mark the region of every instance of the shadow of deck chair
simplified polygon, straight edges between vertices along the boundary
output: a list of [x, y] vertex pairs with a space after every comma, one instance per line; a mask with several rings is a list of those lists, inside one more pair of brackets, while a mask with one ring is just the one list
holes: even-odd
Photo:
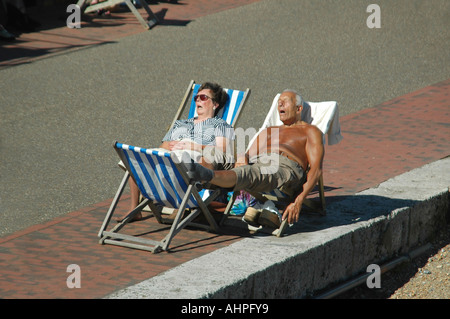
[[[334, 101], [316, 102], [306, 102], [305, 100], [301, 116], [303, 121], [316, 126], [322, 131], [324, 138], [324, 146], [327, 138], [329, 146], [339, 143], [343, 138], [340, 129], [338, 104]], [[315, 200], [308, 198], [304, 200], [303, 204], [313, 211], [322, 215], [326, 215], [326, 204], [324, 192], [323, 173], [319, 179], [317, 184], [319, 200]], [[282, 207], [291, 202], [292, 196], [284, 193], [280, 189], [276, 189], [268, 193], [251, 193], [255, 198], [262, 202], [270, 200]], [[270, 109], [258, 133], [267, 127], [283, 125], [279, 117], [277, 105], [280, 94], [276, 94]], [[270, 233], [279, 237], [281, 237], [287, 226], [287, 221], [283, 221], [278, 229], [268, 229], [264, 227], [257, 228], [249, 225], [249, 228], [255, 231], [261, 231], [266, 233]], [[247, 151], [255, 140], [258, 134], [256, 134], [250, 141], [247, 148]], [[233, 201], [235, 197], [232, 197], [230, 201]]]
[[152, 11], [145, 0], [140, 2], [142, 6], [143, 6], [149, 17], [149, 19], [145, 20], [131, 1], [132, 0], [108, 0], [91, 5], [86, 6], [86, 0], [78, 0], [77, 5], [81, 11], [87, 13], [92, 12], [114, 6], [121, 3], [125, 3], [133, 14], [134, 14], [136, 18], [145, 29], [150, 29], [154, 26], [159, 23], [159, 22], [156, 16]]
[[[213, 191], [204, 190], [200, 192], [187, 181], [184, 173], [179, 171], [182, 164], [174, 162], [174, 154], [166, 150], [141, 148], [115, 142], [114, 147], [117, 152], [126, 171], [103, 222], [98, 234], [101, 244], [112, 244], [132, 248], [147, 250], [155, 253], [164, 250], [168, 250], [171, 241], [176, 234], [189, 224], [194, 226], [217, 232], [218, 227], [206, 206], [225, 190], [217, 189]], [[159, 223], [167, 223], [161, 214], [162, 208], [173, 208], [178, 210], [169, 233], [163, 240], [159, 242], [133, 236], [118, 233], [135, 215], [143, 210], [147, 205]], [[134, 179], [143, 197], [143, 201], [118, 224], [112, 230], [106, 231], [130, 176]], [[225, 89], [229, 97], [227, 102], [218, 115], [224, 119], [231, 127], [235, 125], [249, 95], [250, 89], [244, 91]], [[201, 85], [191, 80], [170, 128], [176, 120], [180, 118], [185, 108], [189, 104], [189, 118], [196, 116], [194, 97], [197, 93]], [[191, 221], [201, 213], [204, 215], [209, 225], [195, 224]], [[182, 218], [185, 208], [196, 208], [186, 217]]]

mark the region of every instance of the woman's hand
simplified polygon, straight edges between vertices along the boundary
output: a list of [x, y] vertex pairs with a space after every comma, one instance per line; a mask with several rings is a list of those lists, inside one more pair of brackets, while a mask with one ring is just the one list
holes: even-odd
[[178, 147], [177, 144], [179, 144], [179, 141], [169, 141], [171, 142], [167, 142], [167, 148], [171, 151], [178, 149], [180, 149], [176, 147]]
[[172, 141], [170, 142], [169, 143], [169, 150], [173, 151], [174, 150], [187, 150], [198, 151], [199, 148], [201, 151], [201, 145], [197, 144], [193, 142], [185, 141]]

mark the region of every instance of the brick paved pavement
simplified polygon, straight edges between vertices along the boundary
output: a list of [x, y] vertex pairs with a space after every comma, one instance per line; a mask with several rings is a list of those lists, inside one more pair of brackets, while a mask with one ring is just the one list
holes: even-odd
[[450, 79], [419, 90], [396, 98], [376, 106], [344, 117], [340, 120], [344, 135], [344, 140], [336, 147], [328, 148], [325, 158], [324, 168], [325, 172], [324, 182], [329, 187], [342, 187], [331, 192], [327, 195], [340, 194], [348, 195], [376, 185], [392, 177], [450, 155], [449, 141], [448, 137], [450, 132]]
[[[31, 227], [0, 239], [0, 298], [100, 298], [114, 291], [139, 282], [187, 261], [235, 242], [247, 234], [237, 230], [227, 229], [224, 234], [214, 234], [203, 231], [187, 229], [183, 231], [174, 239], [171, 251], [157, 254], [107, 245], [99, 245], [96, 235], [110, 203], [110, 199], [45, 223]], [[450, 95], [450, 79], [386, 102], [377, 106], [340, 118], [344, 140], [336, 146], [327, 147], [324, 168], [327, 201], [337, 200], [341, 196], [349, 196], [402, 173], [450, 155]], [[132, 224], [128, 231], [145, 236], [151, 234], [152, 238], [162, 237], [167, 228], [156, 223], [152, 217], [142, 222]], [[81, 269], [81, 289], [67, 289], [66, 280], [69, 275], [66, 271], [69, 264], [78, 264]], [[118, 212], [125, 212], [128, 206], [126, 194], [118, 207]]]

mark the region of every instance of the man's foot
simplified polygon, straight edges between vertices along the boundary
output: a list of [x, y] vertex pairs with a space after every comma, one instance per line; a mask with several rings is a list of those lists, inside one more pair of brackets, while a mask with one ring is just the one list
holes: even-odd
[[261, 213], [261, 210], [258, 210], [252, 207], [248, 207], [243, 217], [243, 220], [250, 225], [255, 227], [259, 227], [260, 225], [258, 221], [259, 217]]
[[203, 166], [197, 163], [190, 159], [189, 161], [182, 161], [185, 166], [187, 170], [187, 175], [191, 181], [203, 182], [207, 182], [211, 181], [214, 176], [214, 171]]
[[281, 224], [281, 215], [278, 214], [272, 211], [264, 209], [261, 213], [258, 219], [258, 223], [264, 226], [266, 226], [270, 228], [279, 228]]

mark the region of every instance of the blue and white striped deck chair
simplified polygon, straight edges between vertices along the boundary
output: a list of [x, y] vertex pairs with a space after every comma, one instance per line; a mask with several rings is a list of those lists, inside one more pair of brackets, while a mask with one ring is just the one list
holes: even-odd
[[[324, 145], [326, 140], [325, 136], [327, 136], [329, 146], [339, 143], [342, 139], [339, 120], [339, 114], [338, 105], [336, 101], [314, 102], [305, 102], [302, 111], [302, 120], [310, 124], [315, 125], [324, 133]], [[306, 206], [322, 215], [326, 215], [325, 198], [324, 191], [323, 176], [321, 175], [318, 183], [319, 201], [313, 200], [307, 198], [303, 201]], [[283, 124], [279, 118], [278, 107], [278, 101], [280, 94], [277, 94], [274, 99], [266, 118], [258, 133], [264, 129], [271, 126], [279, 126]], [[271, 200], [280, 203], [289, 203], [291, 200], [291, 196], [282, 192], [281, 190], [275, 189], [268, 193], [251, 194], [261, 200]], [[278, 237], [282, 235], [287, 226], [287, 222], [283, 221], [279, 229], [270, 232]], [[258, 134], [256, 134], [250, 141], [247, 148], [247, 151], [255, 140]]]
[[[209, 225], [195, 224], [211, 231], [218, 232], [218, 226], [206, 206], [208, 202], [203, 200], [193, 183], [189, 183], [189, 180], [185, 174], [183, 165], [174, 153], [164, 151], [160, 149], [147, 149], [115, 142], [114, 147], [126, 168], [131, 174], [143, 196], [145, 200], [119, 224], [110, 231], [103, 231], [102, 236], [103, 243], [113, 244], [133, 248], [148, 250], [155, 253], [163, 250], [167, 250], [173, 237], [201, 213], [203, 213]], [[158, 241], [117, 233], [121, 228], [139, 212], [143, 206], [150, 202], [168, 207], [179, 209], [168, 234], [163, 240]], [[181, 220], [184, 210], [190, 208], [194, 208], [187, 217]]]
[[[199, 192], [185, 181], [184, 174], [179, 169], [181, 164], [173, 162], [173, 155], [167, 151], [135, 147], [115, 142], [114, 146], [126, 170], [124, 177], [106, 215], [98, 235], [102, 244], [106, 243], [156, 252], [168, 249], [171, 240], [179, 231], [188, 225], [194, 225], [192, 221], [200, 212], [204, 214], [210, 226], [195, 223], [195, 226], [217, 231], [218, 227], [208, 210], [206, 205], [217, 196], [220, 190], [211, 193], [207, 190]], [[164, 222], [160, 207], [176, 208], [178, 211], [169, 234], [161, 242], [157, 242], [118, 233], [131, 219], [147, 205], [159, 223]], [[119, 201], [130, 175], [135, 179], [144, 199], [135, 209], [110, 231], [106, 230]], [[234, 127], [240, 113], [250, 93], [250, 88], [244, 91], [225, 89], [229, 97], [228, 101], [219, 115]], [[191, 81], [171, 126], [180, 117], [190, 97], [191, 99], [189, 117], [195, 116], [195, 103], [193, 99], [201, 85]], [[180, 221], [185, 209], [194, 207], [199, 208]]]

